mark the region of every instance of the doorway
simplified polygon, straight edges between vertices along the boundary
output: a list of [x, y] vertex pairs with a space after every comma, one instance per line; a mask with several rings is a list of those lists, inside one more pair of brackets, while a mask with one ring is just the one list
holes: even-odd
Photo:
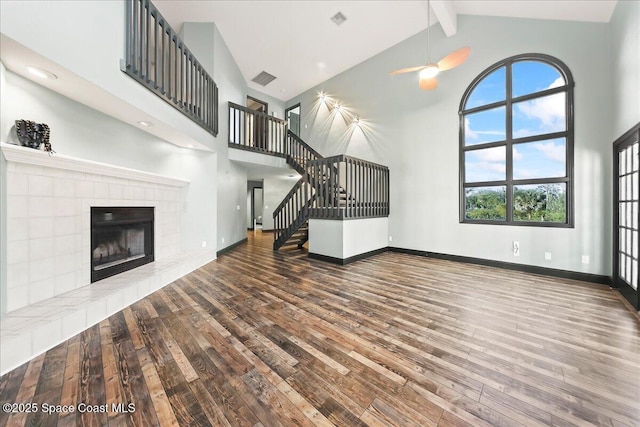
[[263, 182], [256, 180], [247, 182], [247, 230], [254, 230], [257, 228], [262, 228], [263, 218], [264, 203]]
[[295, 105], [286, 109], [285, 112], [285, 120], [287, 121], [288, 127], [295, 135], [300, 136], [300, 105], [299, 103]]
[[261, 114], [252, 114], [247, 116], [247, 135], [251, 135], [252, 141], [252, 145], [256, 148], [266, 150], [267, 148], [268, 134], [267, 136], [268, 128], [267, 124], [268, 104], [265, 102], [251, 96], [247, 96], [246, 104], [247, 108]]
[[614, 226], [613, 283], [636, 310], [640, 310], [640, 305], [638, 289], [639, 243], [640, 160], [639, 156], [640, 144], [640, 124], [614, 142], [613, 158], [614, 162]]

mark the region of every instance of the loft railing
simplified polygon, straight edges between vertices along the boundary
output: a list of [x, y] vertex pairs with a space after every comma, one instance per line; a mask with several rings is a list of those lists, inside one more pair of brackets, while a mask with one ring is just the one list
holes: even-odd
[[309, 179], [315, 191], [313, 205], [309, 209], [309, 217], [323, 219], [344, 219], [382, 217], [389, 216], [389, 170], [386, 166], [343, 155], [309, 161], [307, 165]]
[[256, 111], [229, 101], [229, 147], [251, 150], [284, 157], [286, 155], [285, 138], [287, 131], [287, 122], [264, 113]]
[[218, 86], [152, 3], [148, 0], [125, 0], [126, 12], [126, 50], [124, 72], [215, 136], [218, 134]]

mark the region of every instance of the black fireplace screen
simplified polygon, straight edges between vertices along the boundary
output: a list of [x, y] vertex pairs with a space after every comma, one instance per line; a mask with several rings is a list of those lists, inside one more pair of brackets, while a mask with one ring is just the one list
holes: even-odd
[[154, 208], [140, 207], [91, 207], [91, 281], [94, 282], [153, 261], [154, 257], [154, 238], [153, 234]]

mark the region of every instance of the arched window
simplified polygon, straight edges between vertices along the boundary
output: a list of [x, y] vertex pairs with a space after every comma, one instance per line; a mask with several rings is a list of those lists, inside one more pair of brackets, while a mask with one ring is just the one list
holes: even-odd
[[539, 54], [525, 54], [512, 57], [494, 64], [476, 77], [464, 93], [460, 106], [460, 222], [471, 223], [573, 227], [573, 78], [565, 64], [551, 56]]

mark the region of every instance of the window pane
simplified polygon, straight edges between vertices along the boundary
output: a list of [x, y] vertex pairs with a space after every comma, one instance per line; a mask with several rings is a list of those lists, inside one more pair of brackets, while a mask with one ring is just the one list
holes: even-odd
[[465, 109], [468, 109], [500, 101], [504, 101], [506, 98], [506, 73], [504, 65], [482, 79], [471, 93], [465, 105]]
[[559, 184], [523, 185], [514, 187], [514, 202], [513, 200], [514, 211], [513, 215], [515, 221], [549, 222], [566, 223], [566, 184], [561, 183]]
[[562, 86], [566, 84], [565, 80], [556, 68], [545, 63], [537, 61], [520, 61], [514, 63], [512, 67], [512, 87], [513, 97], [516, 97], [541, 91], [550, 88]]
[[565, 112], [566, 106], [565, 102], [566, 94], [563, 92], [513, 104], [513, 138], [520, 138], [528, 136], [564, 131], [566, 130], [566, 117]]
[[513, 146], [513, 179], [527, 179], [557, 177], [566, 177], [566, 142], [564, 138], [557, 139], [538, 141], [530, 143], [517, 144]]
[[464, 115], [465, 125], [464, 133], [465, 137], [464, 141], [466, 146], [475, 145], [490, 142], [505, 140], [506, 136], [506, 110], [504, 106], [472, 114]]
[[465, 218], [473, 220], [506, 220], [506, 186], [497, 186], [495, 187], [487, 187], [465, 188]]
[[639, 169], [639, 160], [640, 162], [639, 154], [640, 144], [634, 144], [633, 147], [632, 168], [633, 171], [638, 171]]
[[473, 150], [465, 152], [465, 182], [478, 182], [506, 180], [506, 146], [485, 149]]

